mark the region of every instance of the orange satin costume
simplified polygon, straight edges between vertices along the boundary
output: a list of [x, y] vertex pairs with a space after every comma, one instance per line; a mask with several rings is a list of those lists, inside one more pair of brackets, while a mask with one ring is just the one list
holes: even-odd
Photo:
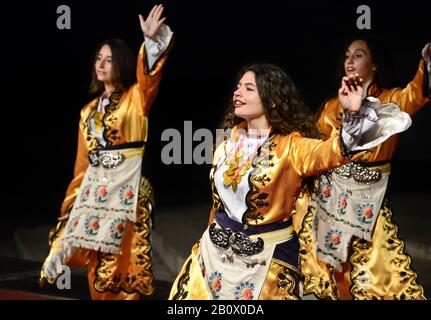
[[[313, 208], [307, 206], [308, 196], [302, 194], [296, 204], [296, 213], [293, 218], [295, 229], [299, 234], [300, 244], [301, 270], [304, 288], [304, 295], [312, 294], [321, 299], [425, 299], [424, 290], [416, 281], [417, 275], [410, 267], [411, 259], [404, 251], [405, 244], [398, 236], [398, 227], [392, 220], [392, 212], [386, 199], [380, 210], [373, 233], [371, 242], [354, 237], [351, 244], [348, 260], [344, 263], [342, 273], [334, 272], [332, 267], [316, 258], [314, 237], [312, 229]], [[430, 93], [426, 92], [427, 85], [430, 80], [426, 72], [425, 60], [421, 59], [417, 72], [413, 80], [404, 88], [380, 89], [374, 84], [370, 85], [367, 94], [378, 98], [382, 104], [392, 102], [398, 105], [401, 110], [411, 115], [430, 102]], [[343, 110], [338, 98], [333, 98], [326, 103], [319, 118], [317, 123], [319, 131], [327, 137], [340, 127]], [[397, 133], [375, 148], [369, 151], [361, 161], [370, 163], [390, 160], [394, 154], [399, 137]], [[382, 169], [381, 164], [373, 167]], [[364, 285], [364, 279], [371, 282]], [[335, 277], [336, 284], [332, 277]]]
[[[122, 255], [117, 255], [78, 248], [68, 263], [70, 265], [87, 266], [89, 286], [92, 299], [113, 299], [126, 300], [139, 299], [141, 295], [149, 295], [153, 293], [153, 280], [150, 237], [151, 221], [151, 215], [154, 205], [154, 198], [151, 185], [145, 177], [141, 177], [137, 210], [137, 219], [136, 223], [127, 220], [122, 241]], [[147, 141], [148, 115], [151, 106], [157, 94], [162, 75], [162, 70], [172, 46], [172, 40], [168, 48], [154, 64], [152, 69], [148, 70], [144, 42], [140, 49], [137, 62], [137, 82], [128, 89], [121, 93], [115, 92], [111, 95], [109, 104], [103, 117], [104, 137], [109, 147], [131, 142]], [[88, 154], [91, 150], [100, 147], [97, 139], [92, 136], [87, 120], [94, 115], [100, 98], [96, 98], [86, 105], [81, 111], [81, 116], [79, 125], [78, 144], [74, 172], [74, 177], [67, 189], [65, 198], [61, 207], [61, 216], [68, 214], [73, 205], [89, 163]], [[66, 220], [60, 222], [50, 233], [49, 240], [50, 250], [47, 260], [61, 247], [61, 237], [65, 230]], [[40, 281], [48, 280], [42, 270]]]
[[[252, 170], [248, 180], [250, 188], [246, 196], [247, 210], [243, 213], [242, 223], [248, 226], [262, 225], [290, 220], [292, 209], [301, 188], [301, 178], [314, 175], [348, 162], [348, 158], [344, 157], [339, 134], [335, 134], [325, 141], [302, 137], [298, 132], [284, 135], [272, 133], [259, 149], [252, 161]], [[298, 267], [273, 258], [259, 298], [263, 300], [272, 299], [290, 300], [299, 299], [299, 280]], [[176, 300], [188, 299], [192, 300], [209, 299], [207, 287], [198, 262], [199, 242], [193, 246], [191, 254], [184, 264], [171, 289], [170, 298]], [[220, 159], [226, 157], [226, 140], [215, 151], [213, 162], [213, 167], [210, 173], [210, 179], [212, 190], [213, 205], [210, 214], [209, 223], [213, 222], [215, 212], [219, 210], [223, 211], [223, 204], [218, 194], [214, 181], [214, 173]], [[232, 130], [231, 139], [236, 142], [238, 138], [237, 130], [245, 128], [246, 121]], [[362, 152], [354, 155], [353, 160], [363, 156]]]

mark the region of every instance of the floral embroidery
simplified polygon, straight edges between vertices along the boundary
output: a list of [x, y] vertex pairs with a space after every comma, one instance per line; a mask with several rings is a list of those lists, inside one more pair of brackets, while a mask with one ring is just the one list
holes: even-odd
[[245, 282], [240, 282], [239, 286], [237, 286], [235, 291], [234, 292], [234, 300], [252, 300], [254, 297], [254, 291], [255, 287], [254, 283], [247, 281]]
[[67, 232], [70, 233], [74, 232], [76, 230], [79, 220], [79, 216], [74, 217], [73, 219], [68, 226], [68, 228]]
[[98, 234], [100, 225], [99, 222], [100, 220], [98, 216], [93, 215], [89, 217], [88, 217], [85, 222], [85, 231], [87, 235], [93, 236]]
[[215, 271], [210, 274], [208, 283], [211, 291], [215, 300], [219, 298], [219, 291], [221, 290], [222, 286], [222, 274], [219, 272]]
[[119, 195], [120, 199], [120, 203], [123, 205], [129, 206], [129, 205], [133, 204], [134, 193], [134, 189], [132, 185], [128, 184], [126, 184], [120, 188]]
[[370, 224], [372, 221], [373, 216], [374, 218], [374, 206], [371, 204], [364, 204], [360, 206], [358, 210], [358, 220], [363, 223], [368, 224]]
[[326, 203], [331, 195], [332, 193], [332, 189], [330, 183], [321, 182], [319, 185], [318, 192], [318, 196], [320, 200], [324, 203]]
[[342, 232], [337, 229], [333, 229], [326, 234], [325, 239], [325, 247], [329, 250], [337, 250], [338, 248], [338, 246], [341, 242]]
[[348, 203], [348, 196], [346, 193], [342, 192], [338, 195], [337, 206], [337, 213], [341, 215], [342, 215], [346, 214], [346, 210]]
[[114, 239], [121, 239], [123, 234], [125, 225], [124, 224], [124, 220], [120, 219], [121, 218], [117, 218], [113, 220], [110, 225], [111, 237]]
[[91, 189], [91, 184], [89, 184], [84, 187], [83, 191], [80, 196], [80, 201], [83, 202], [87, 201], [89, 197]]
[[100, 185], [98, 186], [97, 186], [94, 192], [95, 201], [98, 203], [103, 203], [107, 201], [108, 193], [107, 185]]

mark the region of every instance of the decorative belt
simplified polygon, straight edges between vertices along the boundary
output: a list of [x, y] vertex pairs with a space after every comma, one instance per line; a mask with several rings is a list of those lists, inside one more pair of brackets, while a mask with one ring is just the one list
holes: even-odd
[[351, 177], [358, 183], [371, 184], [376, 182], [380, 180], [382, 176], [382, 173], [390, 172], [390, 163], [386, 163], [382, 165], [374, 165], [374, 167], [372, 163], [366, 165], [361, 163], [355, 162], [351, 162], [333, 170], [334, 173], [343, 178], [347, 179]]
[[123, 163], [126, 159], [135, 157], [142, 156], [144, 152], [145, 146], [141, 146], [143, 147], [138, 148], [122, 150], [115, 149], [111, 150], [101, 149], [95, 149], [89, 152], [88, 154], [90, 165], [93, 167], [97, 167], [100, 165], [106, 169], [112, 169], [116, 168]]
[[229, 229], [216, 228], [216, 223], [212, 223], [209, 228], [209, 233], [211, 241], [218, 247], [222, 248], [226, 250], [231, 246], [233, 252], [239, 255], [246, 256], [251, 256], [259, 253], [263, 251], [264, 247], [264, 243], [263, 239], [259, 237], [255, 240], [250, 239], [248, 236], [241, 232], [235, 232]]
[[[230, 228], [216, 227], [221, 225], [217, 223], [212, 223], [209, 228], [209, 235], [212, 242], [218, 247], [226, 250], [231, 248], [234, 253], [241, 256], [251, 256], [259, 253], [263, 251], [265, 243], [276, 243], [290, 240], [294, 234], [294, 229], [291, 221], [286, 223], [276, 223], [268, 225], [261, 225], [262, 228], [269, 231], [265, 232], [248, 235], [245, 232], [249, 229], [243, 230], [235, 231]], [[223, 217], [225, 223], [228, 220], [232, 220], [233, 224], [239, 223], [231, 219], [223, 212], [216, 212], [216, 221]], [[261, 226], [254, 226], [256, 229]]]

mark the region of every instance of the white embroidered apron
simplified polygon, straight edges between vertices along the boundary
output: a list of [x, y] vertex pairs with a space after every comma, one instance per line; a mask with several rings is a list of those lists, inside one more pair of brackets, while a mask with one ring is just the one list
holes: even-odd
[[323, 176], [319, 184], [319, 191], [310, 204], [315, 207], [315, 213], [313, 223], [313, 228], [317, 243], [317, 256], [323, 261], [335, 267], [337, 271], [341, 271], [343, 263], [347, 260], [348, 250], [352, 236], [355, 236], [370, 241], [373, 229], [380, 209], [383, 202], [389, 176], [389, 172], [380, 172], [378, 178], [373, 178], [372, 174], [378, 172], [361, 168], [362, 174], [369, 174], [370, 183], [358, 182], [359, 176], [344, 177], [340, 174], [346, 167], [352, 170], [357, 164], [352, 163], [341, 167], [332, 172], [329, 179]]
[[104, 150], [90, 155], [91, 166], [88, 167], [73, 207], [70, 213], [63, 239], [63, 245], [70, 245], [110, 253], [121, 254], [121, 244], [126, 221], [136, 222], [136, 216], [142, 161], [143, 147], [117, 150]]
[[277, 244], [290, 240], [294, 233], [292, 225], [290, 227], [270, 232], [247, 236], [250, 240], [257, 241], [258, 237], [262, 239], [262, 250], [258, 253], [252, 255], [238, 254], [238, 246], [232, 245], [232, 237], [227, 241], [231, 244], [226, 250], [214, 244], [210, 237], [211, 227], [207, 228], [202, 237], [199, 249], [200, 255], [199, 259], [201, 266], [204, 270], [204, 276], [210, 298], [217, 300], [256, 300], [259, 296], [266, 278], [272, 257]]

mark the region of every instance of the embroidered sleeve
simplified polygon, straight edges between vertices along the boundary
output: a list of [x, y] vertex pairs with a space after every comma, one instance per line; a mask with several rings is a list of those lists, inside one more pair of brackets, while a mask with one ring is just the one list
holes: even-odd
[[173, 33], [169, 27], [163, 23], [155, 38], [150, 38], [144, 34], [146, 43], [145, 50], [147, 61], [148, 70], [152, 70], [154, 64], [162, 55], [167, 49], [170, 43], [173, 36]]
[[343, 120], [342, 138], [345, 148], [348, 152], [355, 151], [365, 150], [373, 148], [384, 142], [393, 135], [407, 130], [410, 126], [412, 121], [408, 113], [401, 111], [399, 107], [393, 103], [381, 104], [379, 100], [373, 97], [367, 97], [364, 101], [360, 111], [357, 116], [352, 117], [347, 114], [344, 115]]
[[376, 126], [379, 119], [376, 109], [375, 109], [378, 104], [378, 100], [371, 97], [367, 97], [363, 102], [360, 110], [357, 114], [353, 115], [346, 113], [344, 113], [342, 120], [343, 125], [341, 130], [342, 140], [347, 151], [353, 151], [354, 149], [360, 142], [363, 134], [367, 132], [372, 130]]
[[292, 146], [289, 155], [297, 173], [303, 177], [316, 175], [344, 164], [349, 160], [354, 160], [361, 159], [366, 153], [365, 151], [357, 152], [356, 151], [366, 150], [363, 145], [378, 138], [384, 134], [384, 133], [376, 129], [379, 125], [379, 121], [378, 108], [380, 104], [379, 100], [372, 97], [365, 98], [357, 115], [343, 115], [343, 127], [336, 131], [325, 141], [301, 137], [299, 134], [292, 134]]

